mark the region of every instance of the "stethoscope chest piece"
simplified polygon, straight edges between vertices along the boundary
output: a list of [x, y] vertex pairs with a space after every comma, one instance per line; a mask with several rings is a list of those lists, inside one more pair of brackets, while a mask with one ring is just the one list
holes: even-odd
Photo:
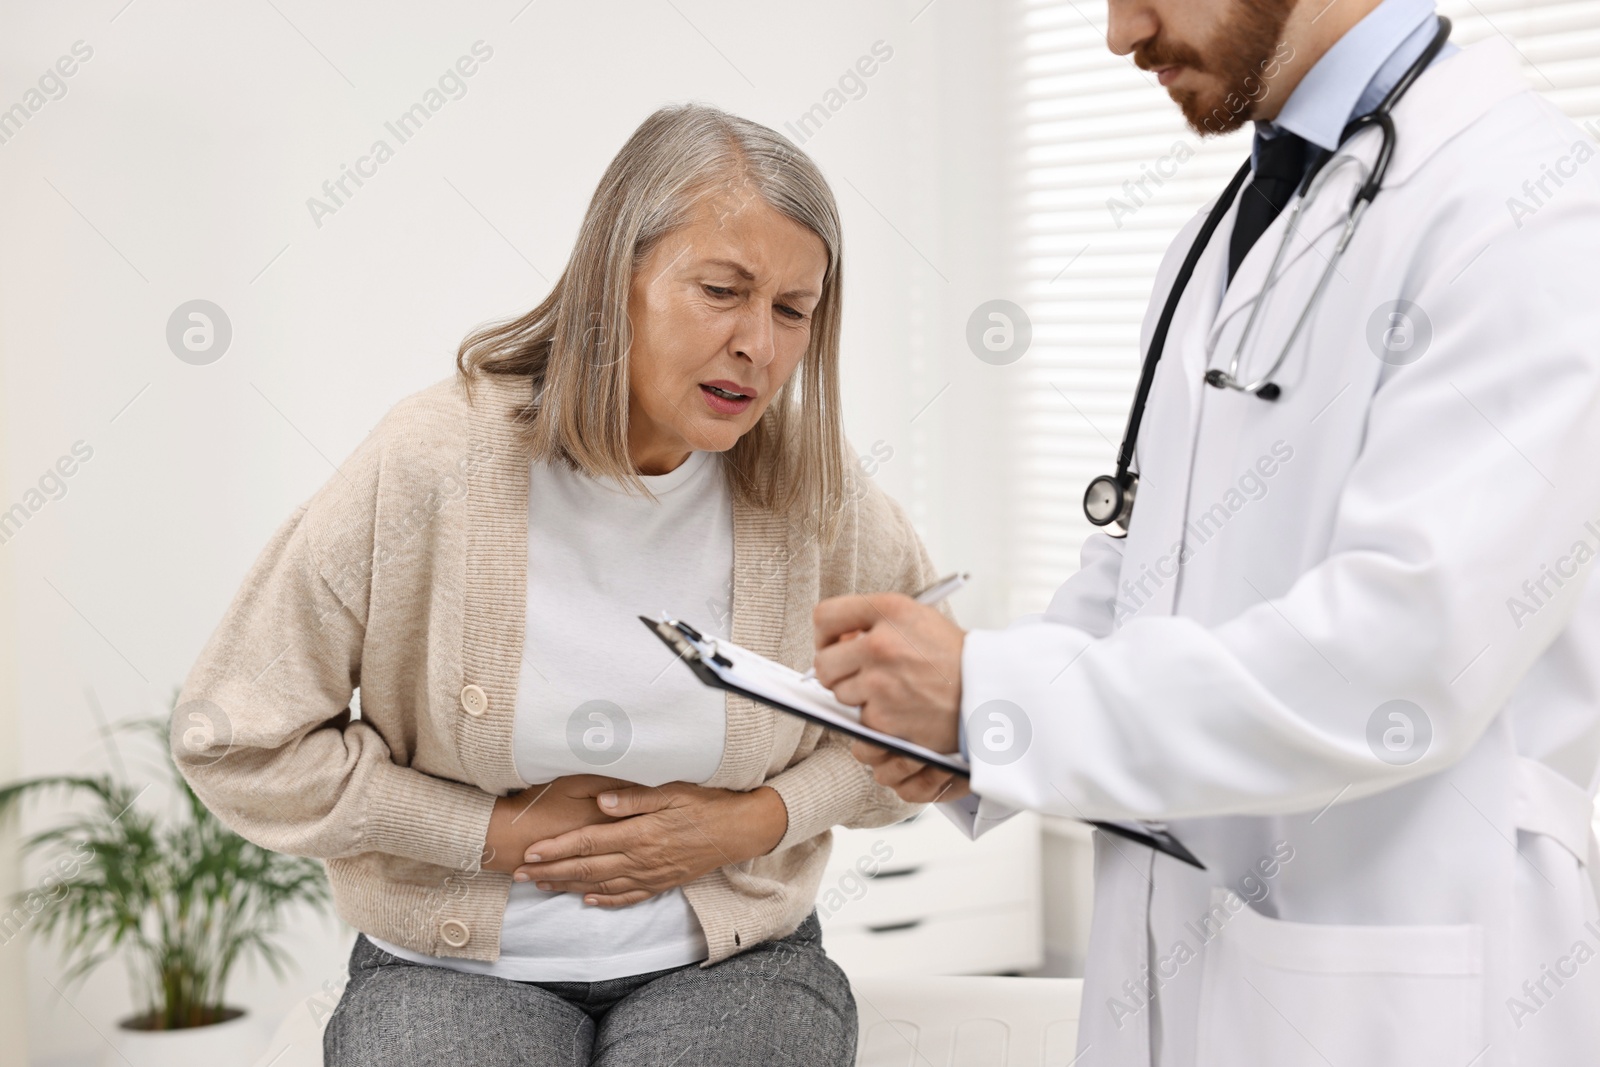
[[1111, 533], [1115, 536], [1125, 536], [1133, 508], [1139, 476], [1131, 470], [1120, 475], [1101, 475], [1092, 480], [1086, 488], [1083, 501], [1084, 513], [1091, 523], [1100, 527], [1115, 526]]

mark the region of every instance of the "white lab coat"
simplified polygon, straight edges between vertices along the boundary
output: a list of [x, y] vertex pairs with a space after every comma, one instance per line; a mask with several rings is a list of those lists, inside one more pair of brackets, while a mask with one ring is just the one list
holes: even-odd
[[[1231, 213], [1210, 242], [1177, 313], [1153, 390], [1137, 457], [1143, 481], [1127, 539], [1096, 535], [1044, 616], [968, 636], [963, 657], [963, 715], [977, 713], [980, 744], [988, 701], [1009, 700], [1026, 719], [1015, 761], [976, 760], [972, 786], [984, 801], [945, 809], [978, 834], [1016, 807], [1081, 818], [1161, 818], [1209, 866], [1204, 873], [1116, 837], [1097, 834], [1095, 901], [1077, 1067], [1384, 1067], [1600, 1064], [1600, 914], [1589, 875], [1599, 862], [1589, 825], [1600, 757], [1600, 585], [1586, 580], [1600, 548], [1600, 164], [1574, 158], [1590, 138], [1527, 87], [1511, 49], [1496, 37], [1435, 64], [1397, 107], [1398, 142], [1388, 179], [1281, 372], [1278, 402], [1204, 386], [1205, 367], [1225, 366], [1288, 219], [1280, 215], [1223, 291]], [[1358, 177], [1346, 166], [1307, 210], [1241, 376], [1270, 364], [1320, 274]], [[1176, 239], [1161, 268], [1143, 332], [1147, 338], [1203, 213]], [[1423, 311], [1399, 322], [1374, 313], [1402, 298]], [[1346, 148], [1370, 162], [1380, 139], [1368, 130]], [[1522, 183], [1559, 174], [1534, 205]]]

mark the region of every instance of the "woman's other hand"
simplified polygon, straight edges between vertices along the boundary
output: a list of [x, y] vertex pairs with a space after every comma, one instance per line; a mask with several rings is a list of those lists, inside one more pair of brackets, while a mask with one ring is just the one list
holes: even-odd
[[617, 819], [586, 825], [535, 843], [528, 849], [528, 861], [513, 876], [548, 891], [583, 893], [585, 904], [607, 907], [627, 906], [689, 882], [717, 868], [770, 853], [787, 831], [787, 809], [779, 793], [766, 785], [746, 793], [675, 782], [660, 787], [630, 786], [600, 793], [597, 809]]
[[486, 836], [482, 868], [509, 874], [518, 867], [530, 845], [588, 825], [613, 821], [617, 816], [600, 808], [595, 798], [602, 793], [630, 787], [631, 783], [606, 776], [585, 774], [565, 776], [544, 784], [536, 784], [519, 793], [496, 800]]
[[852, 743], [852, 752], [856, 759], [872, 768], [875, 780], [893, 790], [907, 803], [934, 803], [958, 800], [971, 793], [970, 780], [958, 778], [952, 773], [864, 741], [858, 740]]

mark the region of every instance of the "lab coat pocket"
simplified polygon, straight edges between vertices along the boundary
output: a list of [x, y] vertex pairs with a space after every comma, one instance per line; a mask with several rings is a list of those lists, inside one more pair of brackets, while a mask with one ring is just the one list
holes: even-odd
[[1354, 926], [1287, 922], [1261, 916], [1228, 890], [1213, 890], [1213, 908], [1201, 927], [1208, 937], [1202, 979], [1196, 1067], [1324, 1067], [1349, 1064], [1364, 1067], [1463, 1067], [1482, 1053], [1482, 927], [1477, 925], [1423, 926]]

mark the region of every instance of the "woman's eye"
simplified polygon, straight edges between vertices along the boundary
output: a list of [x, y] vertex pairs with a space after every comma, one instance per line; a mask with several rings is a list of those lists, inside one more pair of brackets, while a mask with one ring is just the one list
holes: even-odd
[[777, 305], [777, 309], [784, 315], [789, 318], [797, 321], [805, 318], [804, 313], [792, 307], [784, 305]]
[[726, 298], [735, 295], [733, 289], [729, 288], [710, 285], [702, 286], [708, 294], [720, 298]]

